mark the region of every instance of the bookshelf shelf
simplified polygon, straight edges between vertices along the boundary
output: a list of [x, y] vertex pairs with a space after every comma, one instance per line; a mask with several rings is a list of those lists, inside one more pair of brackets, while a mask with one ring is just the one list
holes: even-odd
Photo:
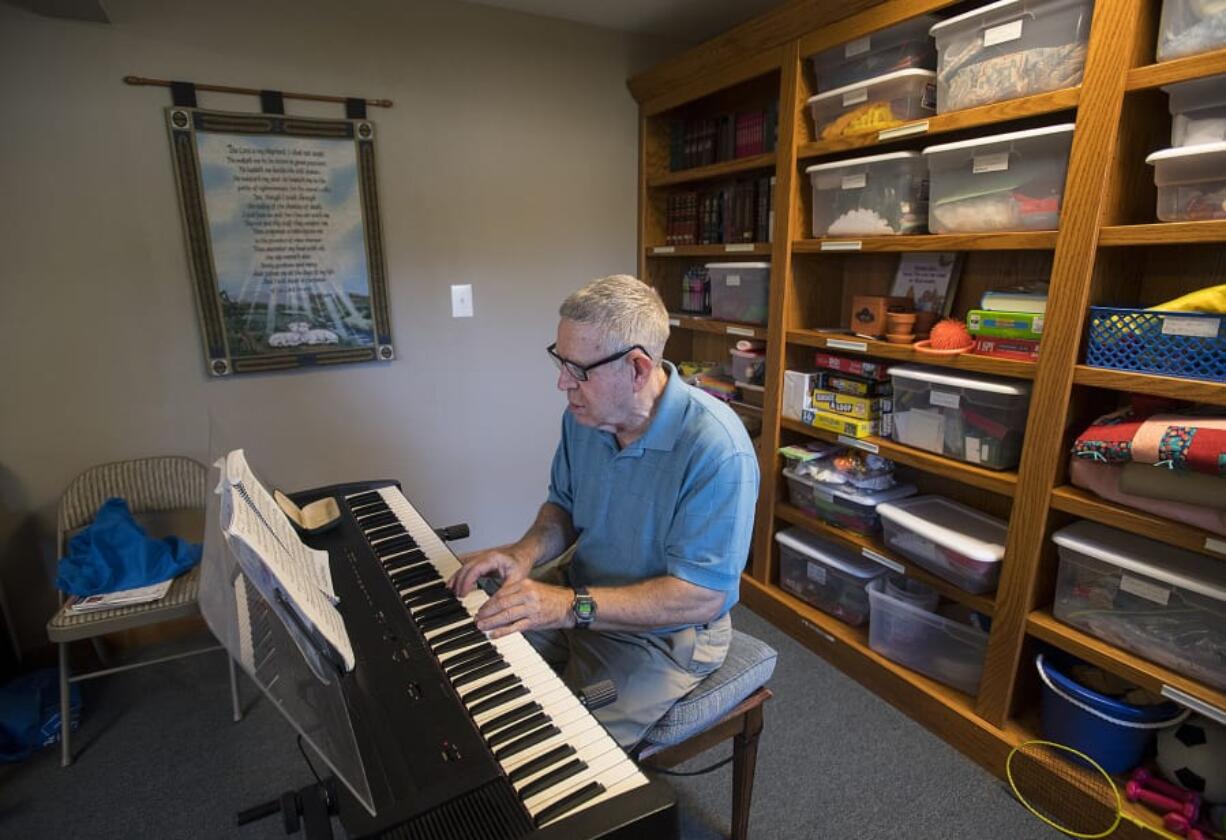
[[721, 244], [663, 246], [650, 246], [646, 248], [646, 257], [658, 259], [700, 257], [739, 257], [743, 258], [751, 256], [768, 257], [772, 254], [772, 246], [767, 243], [731, 243]]
[[945, 457], [904, 445], [883, 437], [873, 436], [855, 440], [821, 429], [808, 426], [799, 421], [784, 418], [780, 421], [781, 427], [816, 439], [867, 449], [897, 462], [932, 474], [950, 478], [965, 484], [1006, 496], [1013, 495], [1017, 487], [1018, 477], [1016, 472], [990, 470], [970, 464], [952, 460]]
[[1134, 68], [1126, 76], [1126, 88], [1130, 91], [1143, 90], [1218, 74], [1226, 73], [1226, 49], [1219, 49], [1210, 52]]
[[954, 356], [946, 356], [923, 353], [915, 350], [909, 345], [901, 345], [839, 333], [816, 330], [788, 330], [787, 341], [792, 344], [832, 350], [837, 352], [945, 367], [980, 373], [1026, 379], [1034, 379], [1037, 363], [965, 353]]
[[1077, 364], [1074, 370], [1074, 384], [1158, 396], [1209, 404], [1226, 406], [1226, 383], [1106, 369]]
[[793, 254], [808, 254], [870, 252], [959, 251], [998, 250], [1052, 250], [1055, 246], [1057, 234], [1054, 230], [1033, 232], [984, 233], [972, 234], [935, 234], [865, 237], [857, 239], [843, 238], [823, 238], [795, 240], [792, 244]]
[[1226, 562], [1226, 538], [1201, 529], [1111, 502], [1085, 490], [1071, 485], [1063, 485], [1052, 490], [1052, 508], [1181, 548], [1203, 553]]
[[647, 178], [647, 188], [656, 188], [669, 187], [729, 177], [758, 170], [775, 169], [776, 157], [775, 152], [770, 152], [677, 171], [657, 174]]
[[776, 515], [789, 524], [796, 525], [834, 540], [860, 552], [868, 551], [881, 556], [903, 568], [907, 575], [926, 584], [948, 599], [961, 603], [973, 609], [990, 616], [995, 608], [993, 598], [968, 593], [886, 548], [879, 540], [834, 527], [789, 504], [781, 504], [776, 507]]
[[1169, 669], [1120, 649], [1059, 621], [1048, 610], [1039, 610], [1031, 613], [1027, 621], [1027, 632], [1032, 636], [1108, 670], [1159, 695], [1167, 685], [1226, 714], [1226, 692], [1183, 676]]
[[869, 151], [878, 146], [931, 137], [962, 130], [982, 127], [1074, 109], [1080, 100], [1080, 87], [1072, 87], [944, 114], [935, 115], [923, 120], [917, 120], [879, 132], [825, 141], [805, 142], [798, 148], [798, 159], [805, 160], [853, 150]]
[[670, 313], [669, 322], [671, 328], [700, 332], [725, 335], [737, 338], [766, 339], [768, 335], [767, 329], [763, 326], [716, 320], [711, 318], [674, 313]]
[[1117, 247], [1208, 243], [1226, 243], [1226, 220], [1207, 220], [1203, 221], [1171, 222], [1146, 224], [1105, 226], [1100, 230], [1099, 245], [1105, 247]]

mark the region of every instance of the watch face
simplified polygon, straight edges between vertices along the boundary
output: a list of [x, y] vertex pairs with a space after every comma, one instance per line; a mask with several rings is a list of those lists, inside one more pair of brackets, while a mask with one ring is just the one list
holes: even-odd
[[585, 622], [589, 622], [594, 618], [595, 612], [595, 603], [590, 597], [583, 596], [576, 598], [573, 608], [573, 611], [579, 621]]

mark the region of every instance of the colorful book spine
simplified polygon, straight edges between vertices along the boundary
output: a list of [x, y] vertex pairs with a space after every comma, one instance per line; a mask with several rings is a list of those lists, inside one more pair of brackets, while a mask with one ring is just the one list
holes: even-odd
[[1039, 341], [1022, 339], [1003, 339], [988, 337], [982, 337], [976, 339], [972, 352], [979, 355], [1030, 362], [1037, 361], [1039, 354]]
[[967, 329], [973, 335], [1013, 339], [1034, 340], [1041, 338], [1045, 315], [1036, 313], [1002, 312], [980, 310], [971, 310], [967, 316]]
[[876, 362], [847, 358], [819, 351], [815, 355], [815, 362], [817, 366], [844, 373], [881, 381], [888, 380], [888, 367]]

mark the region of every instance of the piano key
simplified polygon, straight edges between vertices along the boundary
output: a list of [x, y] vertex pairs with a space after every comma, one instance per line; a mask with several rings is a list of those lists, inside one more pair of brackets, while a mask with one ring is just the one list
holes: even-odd
[[376, 499], [362, 505], [360, 507], [365, 513], [355, 513], [357, 518], [360, 519], [371, 512], [390, 510], [390, 507], [385, 499]]
[[648, 784], [647, 778], [637, 770], [633, 773], [627, 774], [618, 781], [611, 783], [602, 783], [605, 788], [604, 792], [594, 797], [588, 798], [575, 807], [566, 812], [554, 814], [543, 819], [538, 817], [536, 823], [538, 828], [543, 828], [566, 815], [573, 815], [621, 795], [640, 786]]
[[588, 765], [580, 759], [575, 758], [556, 767], [525, 784], [519, 791], [521, 798], [526, 800], [528, 798], [544, 792], [586, 769]]
[[467, 623], [472, 621], [469, 615], [462, 607], [457, 605], [452, 609], [433, 614], [429, 618], [421, 619], [416, 622], [421, 631], [428, 634], [432, 631], [450, 627], [462, 622]]
[[475, 705], [468, 708], [471, 714], [479, 714], [480, 712], [497, 708], [518, 697], [526, 696], [529, 692], [528, 689], [521, 684], [482, 700]]
[[365, 504], [374, 501], [379, 501], [383, 499], [380, 490], [370, 490], [344, 496], [346, 501], [350, 506]]
[[431, 644], [431, 648], [436, 656], [445, 653], [459, 651], [486, 641], [485, 635], [478, 630], [473, 629], [459, 636], [437, 645]]
[[407, 607], [424, 605], [428, 603], [436, 603], [452, 596], [444, 583], [435, 581], [427, 585], [419, 584], [398, 588], [402, 602]]
[[[392, 555], [420, 549], [409, 535], [405, 534], [382, 541], [371, 548], [376, 556], [382, 560]], [[395, 517], [390, 512], [388, 516]]]
[[394, 524], [399, 521], [395, 513], [390, 510], [386, 510], [368, 514], [358, 517], [358, 526], [365, 532], [372, 529], [386, 525]]
[[460, 700], [467, 707], [474, 709], [484, 698], [488, 698], [498, 694], [505, 689], [509, 689], [516, 686], [522, 686], [522, 680], [517, 676], [513, 674], [484, 682], [478, 686], [460, 694]]
[[[522, 798], [528, 798], [534, 795], [524, 793], [525, 786], [537, 781], [540, 777], [549, 773], [568, 760], [566, 757], [543, 760], [546, 756], [559, 752], [556, 747], [547, 753], [516, 769], [514, 778], [508, 777], [520, 793]], [[572, 748], [570, 756], [588, 765], [610, 751], [621, 752], [621, 748], [610, 738], [597, 739], [576, 745], [566, 744]], [[538, 786], [536, 792], [543, 792], [547, 787]], [[561, 783], [565, 779], [558, 779], [555, 783]]]
[[557, 763], [576, 754], [576, 748], [568, 744], [564, 744], [550, 750], [523, 764], [507, 776], [513, 785], [525, 781], [531, 777], [540, 773]]
[[401, 534], [408, 534], [403, 525], [398, 522], [393, 524], [379, 527], [365, 532], [365, 535], [372, 546], [382, 540]]
[[[481, 633], [471, 621], [465, 624], [453, 629], [434, 634], [430, 637], [430, 642], [434, 647], [453, 640], [459, 637], [473, 633]], [[440, 658], [440, 662], [445, 667], [450, 664], [455, 664], [459, 662], [458, 653], [450, 657]], [[496, 650], [493, 645], [485, 641], [485, 636], [481, 634], [481, 639], [483, 643]], [[464, 651], [461, 653], [468, 653], [471, 651]]]
[[508, 662], [494, 646], [487, 643], [479, 647], [472, 653], [465, 655], [460, 655], [462, 659], [444, 667], [444, 672], [449, 679], [454, 680], [469, 673], [491, 662]]
[[425, 622], [437, 617], [457, 612], [462, 613], [464, 618], [471, 618], [467, 612], [459, 602], [453, 599], [443, 601], [432, 605], [409, 608], [414, 621], [420, 625]]
[[590, 783], [598, 783], [619, 781], [631, 772], [637, 772], [637, 768], [626, 756], [624, 752], [618, 750], [607, 752], [589, 762], [587, 767], [581, 772], [551, 789], [524, 800], [524, 805], [533, 816], [539, 818], [555, 804], [568, 798], [573, 792], [583, 788]]
[[563, 816], [587, 801], [604, 792], [605, 788], [597, 782], [592, 782], [583, 787], [538, 813], [533, 815], [538, 828]]
[[541, 711], [542, 707], [538, 702], [530, 701], [518, 706], [491, 719], [479, 728], [479, 732], [484, 736], [488, 736], [500, 729], [509, 726], [517, 721]]
[[538, 712], [498, 731], [489, 736], [486, 740], [488, 745], [493, 748], [547, 725], [551, 723], [550, 718], [542, 712]]
[[510, 665], [504, 660], [499, 658], [483, 664], [464, 673], [453, 676], [448, 675], [454, 687], [458, 689], [463, 686], [490, 675], [509, 669]]
[[542, 728], [537, 729], [525, 735], [494, 751], [495, 760], [502, 762], [520, 753], [529, 748], [561, 734], [561, 730], [556, 725], [548, 724]]
[[554, 724], [560, 730], [560, 734], [519, 756], [511, 756], [500, 762], [505, 772], [514, 772], [523, 765], [562, 744], [567, 744], [577, 749], [607, 740], [612, 742], [607, 733], [591, 715], [580, 717], [568, 716], [564, 719], [554, 718]]

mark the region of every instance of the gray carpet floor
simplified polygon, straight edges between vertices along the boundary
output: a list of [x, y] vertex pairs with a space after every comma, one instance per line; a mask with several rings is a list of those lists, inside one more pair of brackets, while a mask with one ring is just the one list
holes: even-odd
[[[43, 750], [21, 765], [0, 765], [0, 838], [237, 838], [255, 840], [285, 836], [274, 819], [240, 829], [233, 825], [236, 811], [312, 781], [295, 745], [293, 730], [249, 682], [242, 686], [247, 715], [240, 724], [231, 723], [227, 671], [221, 654], [210, 654], [85, 683], [86, 716], [76, 738], [77, 762], [60, 769], [58, 748]], [[769, 838], [896, 838], [956, 840], [1018, 840], [1059, 837], [1018, 806], [1002, 784], [945, 743], [748, 610], [738, 606], [733, 624], [773, 645], [780, 653], [759, 754], [750, 835]], [[678, 793], [683, 833], [687, 840], [725, 838], [729, 829], [731, 765], [701, 777], [668, 779]], [[680, 769], [702, 767], [731, 752], [730, 745], [702, 756]]]

